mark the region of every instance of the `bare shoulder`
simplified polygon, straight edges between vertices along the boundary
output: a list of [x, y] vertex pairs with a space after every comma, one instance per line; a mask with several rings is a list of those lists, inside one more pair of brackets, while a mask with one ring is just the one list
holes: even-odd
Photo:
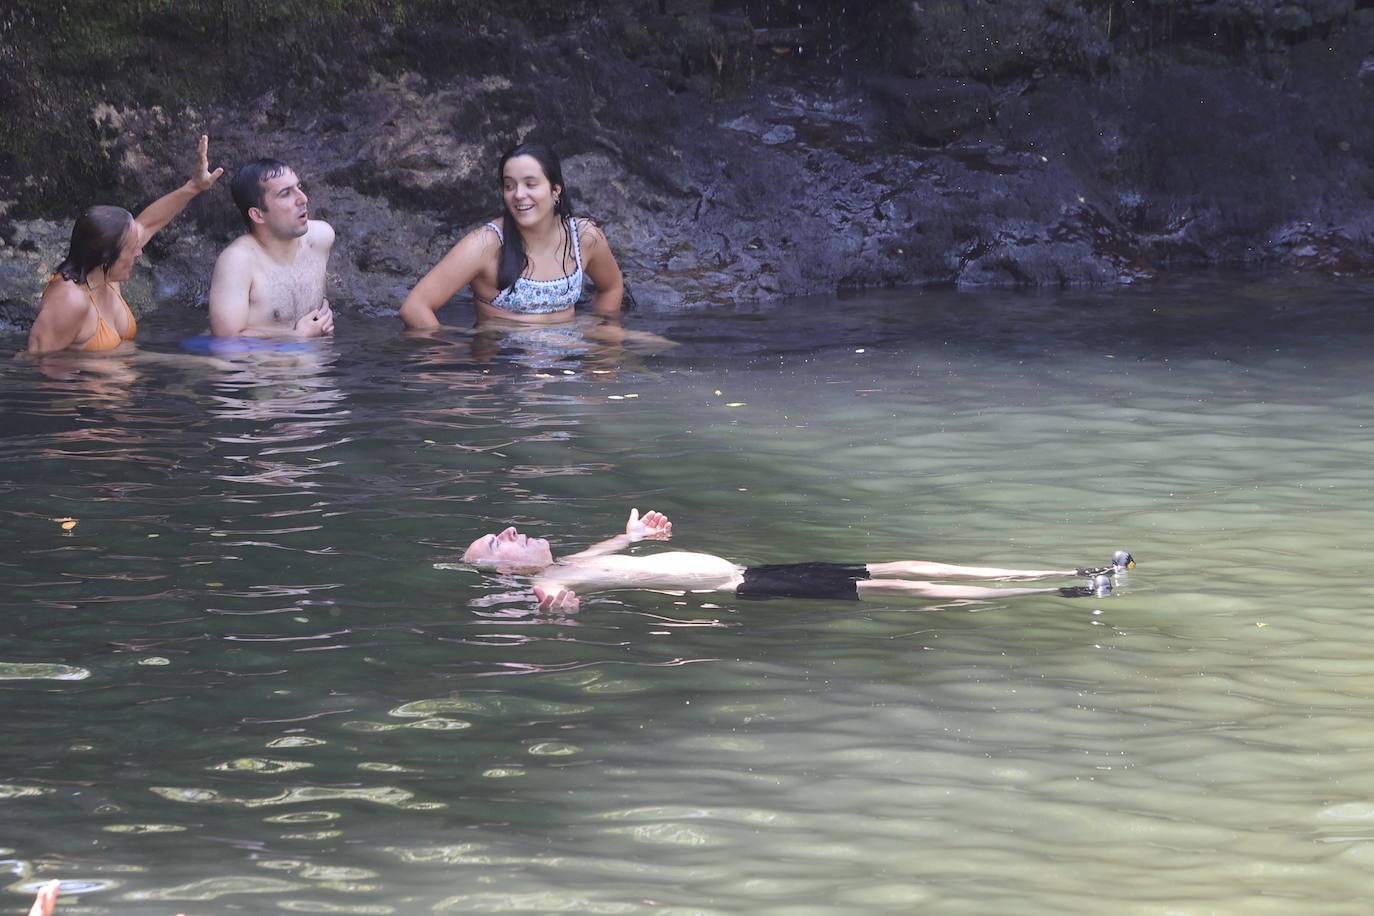
[[503, 243], [503, 239], [500, 230], [492, 223], [498, 223], [497, 219], [480, 225], [470, 231], [460, 240], [460, 244], [469, 243], [482, 250], [490, 249], [495, 250], [500, 248]]
[[256, 256], [257, 246], [249, 233], [240, 236], [223, 249], [216, 261], [217, 266], [234, 267], [250, 267]]
[[308, 231], [307, 235], [313, 246], [328, 248], [335, 242], [335, 232], [331, 225], [321, 220], [309, 220], [308, 225]]
[[91, 300], [87, 293], [79, 284], [60, 277], [51, 282], [45, 289], [40, 301], [40, 311], [47, 311], [55, 317], [72, 317], [85, 314], [85, 310], [91, 306]]
[[30, 330], [28, 351], [32, 353], [56, 351], [72, 346], [85, 327], [95, 327], [94, 308], [83, 287], [73, 282], [58, 278], [49, 283], [42, 296], [37, 314]]
[[485, 223], [466, 233], [453, 247], [452, 252], [468, 258], [484, 261], [498, 258], [502, 243], [502, 238], [498, 231], [490, 225]]
[[575, 220], [579, 237], [584, 244], [591, 243], [598, 243], [606, 244], [607, 240], [603, 229], [592, 219], [585, 217], [579, 217]]

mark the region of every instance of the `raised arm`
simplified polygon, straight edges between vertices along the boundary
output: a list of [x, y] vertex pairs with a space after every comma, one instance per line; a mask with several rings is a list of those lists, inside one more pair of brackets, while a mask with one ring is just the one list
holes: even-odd
[[631, 508], [624, 532], [591, 546], [580, 552], [563, 558], [563, 562], [572, 561], [606, 555], [621, 551], [633, 543], [643, 539], [666, 540], [671, 537], [672, 524], [665, 514], [652, 510], [646, 512], [642, 519], [637, 508]]
[[223, 173], [223, 167], [210, 172], [208, 162], [208, 136], [203, 135], [199, 138], [197, 163], [189, 180], [178, 188], [155, 201], [139, 213], [134, 220], [142, 235], [142, 244], [146, 244], [153, 235], [164, 227], [185, 208], [194, 197], [213, 186]]
[[585, 219], [580, 221], [579, 235], [584, 257], [584, 269], [596, 287], [596, 294], [590, 306], [592, 313], [604, 317], [618, 317], [621, 313], [624, 290], [623, 277], [605, 234], [594, 222]]
[[435, 312], [478, 275], [488, 263], [494, 264], [499, 255], [500, 243], [495, 233], [485, 227], [481, 227], [469, 233], [449, 250], [443, 259], [423, 277], [409, 293], [400, 308], [399, 317], [409, 328], [430, 328], [440, 326]]

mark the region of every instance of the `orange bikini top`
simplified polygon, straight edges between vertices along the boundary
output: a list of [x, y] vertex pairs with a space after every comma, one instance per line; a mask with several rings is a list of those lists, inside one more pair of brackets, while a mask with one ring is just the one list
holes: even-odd
[[[115, 294], [127, 314], [127, 331], [122, 337], [105, 318], [96, 305], [94, 295], [87, 284], [85, 288], [97, 318], [97, 326], [93, 335], [82, 348], [83, 351], [95, 351], [115, 348], [124, 340], [133, 339], [137, 332], [137, 321], [121, 292], [116, 289]], [[50, 281], [57, 279], [61, 274], [54, 274]]]

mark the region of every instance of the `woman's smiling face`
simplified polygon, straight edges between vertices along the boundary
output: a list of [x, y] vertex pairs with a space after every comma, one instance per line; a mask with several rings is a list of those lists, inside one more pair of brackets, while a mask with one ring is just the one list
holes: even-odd
[[529, 154], [509, 158], [503, 169], [503, 197], [507, 208], [521, 226], [533, 226], [545, 219], [552, 218], [556, 211], [556, 199], [563, 189], [551, 184], [538, 160]]

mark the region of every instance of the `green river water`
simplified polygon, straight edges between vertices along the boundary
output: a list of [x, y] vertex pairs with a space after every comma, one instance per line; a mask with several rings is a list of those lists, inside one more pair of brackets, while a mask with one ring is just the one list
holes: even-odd
[[[204, 318], [157, 315], [143, 323], [140, 354], [39, 371], [23, 358], [0, 366], [0, 691], [7, 740], [0, 752], [0, 860], [11, 913], [46, 879], [62, 878], [66, 914], [424, 913], [767, 914], [1362, 914], [1374, 864], [1374, 642], [1369, 581], [1374, 404], [1366, 365], [1374, 287], [1249, 275], [1195, 277], [1140, 289], [1042, 294], [899, 291], [785, 303], [729, 313], [629, 316], [626, 325], [678, 343], [607, 348], [558, 330], [511, 338], [404, 338], [393, 322], [340, 318], [337, 339], [293, 353], [195, 357], [177, 346]], [[630, 506], [668, 513], [676, 545], [746, 562], [922, 560], [1007, 566], [1096, 566], [1126, 547], [1140, 564], [1109, 599], [854, 603], [625, 592], [589, 596], [575, 615], [540, 615], [517, 577], [482, 574], [456, 562], [469, 540], [512, 522], [570, 552], [618, 531]]]

